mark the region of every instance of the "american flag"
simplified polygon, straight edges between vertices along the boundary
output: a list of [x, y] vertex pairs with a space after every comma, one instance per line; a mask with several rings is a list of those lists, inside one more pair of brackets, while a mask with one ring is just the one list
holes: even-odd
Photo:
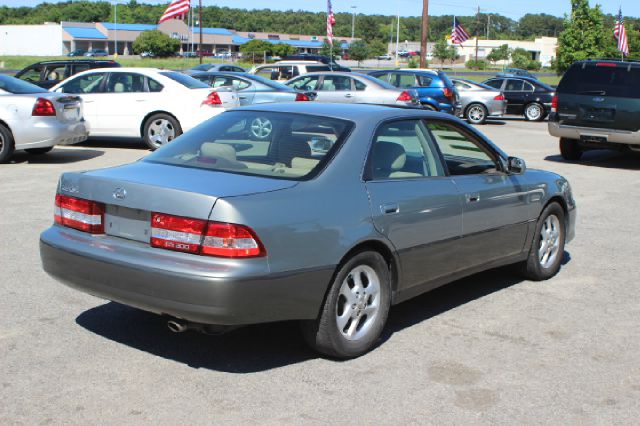
[[333, 46], [333, 27], [336, 23], [335, 16], [333, 12], [332, 7], [331, 0], [327, 0], [327, 20], [326, 24], [327, 36], [327, 40], [330, 46]]
[[159, 23], [163, 22], [170, 19], [175, 18], [186, 15], [188, 13], [190, 6], [190, 0], [173, 0], [169, 5], [161, 17]]
[[625, 56], [629, 56], [629, 48], [627, 36], [623, 19], [622, 13], [620, 7], [618, 16], [615, 24], [614, 31], [614, 35], [617, 40], [617, 47], [620, 52]]
[[453, 26], [452, 30], [451, 37], [452, 44], [457, 44], [461, 45], [462, 43], [470, 38], [469, 34], [456, 18], [454, 16]]

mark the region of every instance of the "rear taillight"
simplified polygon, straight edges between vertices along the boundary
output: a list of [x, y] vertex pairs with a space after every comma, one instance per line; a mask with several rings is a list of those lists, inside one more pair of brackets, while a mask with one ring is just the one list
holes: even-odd
[[310, 101], [310, 98], [306, 95], [302, 93], [297, 93], [296, 96], [295, 101]]
[[551, 112], [557, 112], [558, 104], [558, 96], [556, 95], [555, 94], [552, 98], [551, 108]]
[[153, 213], [151, 220], [151, 243], [152, 247], [203, 255], [232, 258], [242, 258], [264, 256], [266, 253], [259, 239], [251, 229], [245, 226], [234, 224], [215, 222], [208, 222], [204, 220], [194, 219], [158, 213]]
[[162, 214], [154, 213], [151, 219], [151, 245], [155, 247], [178, 251], [193, 253], [199, 253], [202, 235], [206, 225], [206, 221]]
[[214, 106], [222, 105], [222, 102], [218, 93], [214, 91], [210, 93], [204, 101], [203, 101], [201, 105], [205, 105]]
[[253, 257], [265, 255], [262, 245], [257, 237], [252, 230], [244, 226], [233, 224], [214, 222], [209, 222], [202, 246], [202, 254], [214, 256], [237, 258], [240, 257]]
[[617, 64], [610, 62], [598, 62], [597, 64], [596, 62], [596, 67], [617, 67]]
[[55, 200], [54, 219], [56, 223], [67, 227], [94, 234], [104, 234], [104, 204], [88, 200], [57, 194]]
[[56, 114], [55, 108], [53, 104], [50, 100], [42, 98], [38, 98], [33, 108], [32, 112], [32, 116], [55, 116]]
[[445, 97], [449, 99], [453, 98], [454, 94], [453, 90], [449, 88], [445, 87], [444, 89], [443, 87], [443, 93]]
[[504, 95], [502, 93], [494, 97], [494, 100], [497, 101], [504, 101], [505, 99]]
[[404, 91], [398, 96], [397, 101], [407, 102], [411, 102], [413, 99], [409, 92], [405, 91]]

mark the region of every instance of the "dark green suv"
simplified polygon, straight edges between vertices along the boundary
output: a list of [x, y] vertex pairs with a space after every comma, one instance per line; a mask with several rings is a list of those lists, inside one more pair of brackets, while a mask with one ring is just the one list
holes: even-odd
[[560, 153], [565, 160], [578, 160], [585, 150], [609, 148], [635, 151], [640, 152], [640, 63], [611, 60], [588, 60], [574, 63], [564, 75], [556, 91], [548, 124], [549, 133], [560, 138]]

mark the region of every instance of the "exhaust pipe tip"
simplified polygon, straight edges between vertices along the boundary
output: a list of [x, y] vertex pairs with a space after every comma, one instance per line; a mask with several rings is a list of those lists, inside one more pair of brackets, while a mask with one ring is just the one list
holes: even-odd
[[167, 323], [167, 328], [168, 326], [169, 330], [175, 333], [182, 333], [186, 331], [187, 331], [188, 327], [187, 323], [175, 320], [169, 320]]

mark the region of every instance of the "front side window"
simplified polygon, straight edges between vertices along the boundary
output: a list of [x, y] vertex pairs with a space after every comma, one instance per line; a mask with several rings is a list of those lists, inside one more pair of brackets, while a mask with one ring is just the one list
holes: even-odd
[[424, 123], [420, 120], [403, 120], [384, 124], [377, 131], [372, 146], [369, 164], [372, 180], [404, 179], [439, 176], [445, 176], [444, 169], [439, 159], [435, 145]]
[[21, 79], [30, 82], [36, 82], [40, 81], [41, 78], [42, 66], [35, 66], [26, 70], [26, 71], [17, 77]]
[[106, 77], [106, 73], [92, 73], [71, 80], [64, 84], [62, 87], [64, 93], [84, 94], [91, 93], [100, 93], [102, 90], [102, 84]]
[[429, 122], [427, 125], [443, 156], [450, 175], [463, 175], [487, 173], [492, 173], [499, 170], [498, 164], [488, 149], [472, 135], [450, 123], [442, 122]]
[[283, 179], [302, 180], [312, 177], [319, 172], [334, 154], [347, 137], [354, 124], [348, 121], [324, 117], [298, 114], [252, 111], [229, 111], [210, 119], [170, 144], [166, 145], [147, 157], [144, 161], [194, 168]]
[[304, 90], [308, 91], [312, 90], [316, 90], [319, 80], [319, 76], [303, 76], [287, 84], [290, 87], [299, 90]]
[[55, 81], [63, 80], [65, 77], [65, 73], [66, 65], [49, 65], [45, 70], [44, 80]]

